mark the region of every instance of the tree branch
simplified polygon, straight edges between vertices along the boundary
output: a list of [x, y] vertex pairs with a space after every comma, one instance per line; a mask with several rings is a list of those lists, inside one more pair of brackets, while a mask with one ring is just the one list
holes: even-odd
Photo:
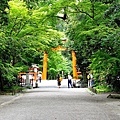
[[75, 5], [76, 8], [74, 9], [77, 11], [72, 13], [79, 13], [77, 12], [83, 13], [90, 17], [90, 18], [94, 19], [94, 16], [93, 16], [86, 12], [82, 10], [81, 10]]

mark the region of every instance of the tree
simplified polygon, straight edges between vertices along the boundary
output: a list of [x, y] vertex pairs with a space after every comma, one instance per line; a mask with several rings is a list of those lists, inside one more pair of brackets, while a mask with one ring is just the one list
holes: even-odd
[[[41, 8], [30, 10], [29, 10], [24, 2], [18, 0], [14, 0], [9, 2], [9, 8], [11, 9], [6, 9], [6, 12], [10, 14], [8, 14], [9, 22], [7, 26], [3, 26], [0, 30], [1, 31], [0, 38], [1, 41], [0, 48], [1, 49], [0, 54], [1, 78], [1, 88], [3, 88], [3, 82], [7, 84], [10, 80], [12, 82], [15, 77], [14, 75], [19, 72], [25, 67], [29, 67], [31, 64], [35, 62], [40, 64], [41, 63], [40, 61], [42, 58], [44, 50], [45, 51], [49, 51], [52, 47], [56, 47], [60, 42], [60, 38], [64, 35], [61, 33], [54, 29], [50, 25], [46, 20], [46, 12], [47, 8], [46, 6]], [[9, 77], [9, 76], [13, 76], [14, 77]], [[23, 66], [22, 68], [20, 67]], [[10, 75], [7, 74], [9, 73]], [[37, 57], [37, 61], [36, 59]]]
[[49, 74], [48, 78], [50, 76], [54, 79], [55, 78], [56, 79], [57, 74], [60, 73], [60, 75], [63, 71], [64, 75], [69, 73], [72, 72], [72, 67], [71, 60], [62, 55], [62, 51], [51, 51], [50, 53], [49, 51], [48, 57], [49, 55], [48, 60], [48, 76]]
[[94, 71], [96, 75], [99, 75], [99, 79], [100, 78], [104, 79], [107, 74], [110, 73], [116, 75], [118, 74], [119, 70], [119, 55], [120, 54], [115, 51], [119, 51], [118, 44], [119, 46], [119, 40], [118, 36], [119, 32], [119, 5], [115, 3], [116, 4], [104, 4], [100, 2], [91, 1], [87, 0], [83, 0], [77, 4], [73, 5], [73, 12], [74, 18], [72, 17], [71, 16], [72, 24], [69, 24], [68, 28], [68, 32], [67, 32], [72, 42], [72, 48], [76, 51], [77, 55], [77, 62], [82, 71], [83, 67], [87, 68], [90, 64], [90, 68]]

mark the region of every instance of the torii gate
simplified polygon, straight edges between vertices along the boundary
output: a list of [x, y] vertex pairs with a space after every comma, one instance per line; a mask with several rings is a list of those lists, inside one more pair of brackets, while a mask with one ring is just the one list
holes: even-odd
[[[73, 74], [73, 78], [77, 78], [76, 79], [78, 78], [78, 74], [76, 66], [76, 55], [74, 51], [73, 50], [71, 51], [72, 57], [72, 62]], [[45, 80], [47, 79], [47, 59], [48, 55], [45, 51], [44, 53], [43, 64], [43, 66], [42, 79]], [[60, 46], [56, 47], [58, 48], [54, 48], [54, 50], [65, 50], [65, 48], [63, 48]]]

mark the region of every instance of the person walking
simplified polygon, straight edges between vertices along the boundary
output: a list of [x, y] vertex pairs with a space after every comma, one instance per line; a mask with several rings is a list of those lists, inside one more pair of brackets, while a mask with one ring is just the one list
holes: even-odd
[[72, 85], [72, 77], [69, 73], [68, 76], [68, 88], [72, 87], [70, 88], [74, 87]]
[[40, 71], [38, 74], [38, 79], [41, 84], [42, 76], [41, 72]]
[[59, 89], [61, 85], [60, 75], [58, 73], [57, 77], [57, 81]]

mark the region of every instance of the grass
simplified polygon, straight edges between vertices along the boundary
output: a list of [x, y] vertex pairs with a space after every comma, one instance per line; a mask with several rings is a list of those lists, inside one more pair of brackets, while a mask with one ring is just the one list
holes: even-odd
[[0, 93], [2, 95], [11, 95], [9, 94], [16, 95], [14, 94], [22, 92], [25, 88], [24, 88], [20, 86], [16, 85], [9, 88], [7, 87], [5, 87], [3, 92], [2, 90]]
[[110, 86], [106, 85], [99, 85], [93, 88], [96, 89], [97, 93], [105, 93], [113, 91], [112, 90]]

